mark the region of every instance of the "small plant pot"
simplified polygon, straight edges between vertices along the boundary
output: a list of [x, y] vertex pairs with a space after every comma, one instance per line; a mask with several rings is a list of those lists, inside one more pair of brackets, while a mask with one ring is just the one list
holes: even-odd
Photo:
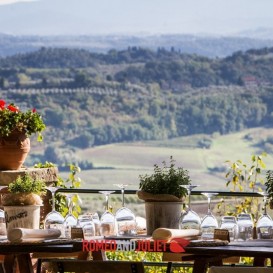
[[28, 206], [4, 206], [6, 225], [7, 231], [8, 231], [13, 228], [24, 228], [35, 229], [39, 229], [40, 223], [40, 206], [38, 205], [32, 205]]
[[181, 212], [182, 202], [145, 202], [146, 224], [147, 231], [147, 235], [152, 235], [152, 234], [155, 229], [163, 227], [163, 228], [167, 228], [178, 229], [179, 227], [179, 220], [181, 216]]

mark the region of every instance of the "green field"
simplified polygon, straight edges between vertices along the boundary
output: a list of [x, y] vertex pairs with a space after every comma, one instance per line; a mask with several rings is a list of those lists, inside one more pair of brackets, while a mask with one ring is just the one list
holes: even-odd
[[[176, 161], [177, 166], [181, 166], [188, 170], [193, 184], [199, 184], [198, 190], [215, 190], [230, 191], [226, 186], [225, 171], [219, 172], [210, 172], [209, 169], [217, 167], [227, 167], [225, 160], [235, 161], [239, 159], [249, 166], [252, 154], [259, 155], [264, 151], [256, 145], [268, 137], [273, 135], [273, 129], [256, 128], [229, 135], [222, 136], [218, 134], [210, 136], [212, 143], [211, 147], [207, 149], [196, 148], [196, 143], [207, 136], [201, 135], [197, 135], [164, 141], [159, 141], [135, 143], [129, 143], [106, 145], [78, 151], [77, 156], [82, 159], [92, 161], [96, 169], [81, 172], [78, 176], [82, 179], [81, 187], [95, 189], [119, 189], [113, 184], [118, 183], [129, 183], [128, 189], [138, 190], [139, 175], [152, 172], [154, 163], [160, 164], [164, 160], [168, 161], [171, 154]], [[104, 197], [100, 194], [92, 196], [88, 195], [81, 195], [83, 202], [83, 207], [85, 211], [96, 211], [102, 214], [104, 207]], [[140, 202], [136, 196], [129, 195], [126, 199], [126, 204], [138, 215], [145, 216], [143, 202]], [[201, 214], [205, 214], [206, 208], [206, 199], [195, 196], [193, 199], [193, 208]], [[112, 194], [109, 201], [115, 212], [121, 205], [121, 198], [119, 194]], [[268, 169], [273, 169], [273, 153], [268, 153], [264, 160]], [[59, 173], [63, 178], [67, 178], [69, 173]], [[98, 169], [102, 167], [106, 169]], [[247, 141], [245, 136], [248, 136]]]
[[[225, 161], [228, 160], [234, 161], [240, 159], [249, 165], [252, 154], [260, 155], [263, 150], [257, 147], [257, 143], [273, 135], [273, 129], [255, 128], [232, 134], [222, 136], [217, 134], [208, 137], [213, 141], [211, 147], [207, 149], [203, 148], [197, 148], [196, 143], [201, 139], [209, 136], [199, 135], [179, 138], [166, 141], [159, 141], [132, 143], [114, 144], [95, 147], [77, 152], [77, 156], [83, 160], [85, 159], [91, 161], [96, 168], [102, 167], [107, 169], [97, 169], [81, 172], [80, 176], [82, 180], [82, 187], [98, 189], [99, 188], [115, 188], [112, 184], [119, 183], [127, 183], [131, 184], [127, 189], [138, 189], [139, 175], [152, 172], [154, 163], [161, 164], [162, 161], [168, 161], [171, 154], [176, 161], [176, 165], [184, 168], [188, 170], [193, 184], [200, 184], [199, 190], [227, 190], [226, 186], [225, 171], [219, 172], [209, 172], [213, 168], [222, 168], [226, 166]], [[271, 153], [268, 153], [264, 160], [269, 170], [273, 167], [273, 158]], [[245, 138], [246, 135], [250, 136], [247, 141]], [[61, 175], [65, 176], [68, 174], [62, 173]]]

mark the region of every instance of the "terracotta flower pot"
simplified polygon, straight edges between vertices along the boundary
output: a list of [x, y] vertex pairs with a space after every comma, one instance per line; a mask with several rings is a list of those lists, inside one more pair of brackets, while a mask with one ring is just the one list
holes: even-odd
[[0, 170], [16, 170], [20, 169], [24, 162], [30, 150], [30, 140], [24, 133], [20, 132], [14, 132], [7, 137], [0, 137]]

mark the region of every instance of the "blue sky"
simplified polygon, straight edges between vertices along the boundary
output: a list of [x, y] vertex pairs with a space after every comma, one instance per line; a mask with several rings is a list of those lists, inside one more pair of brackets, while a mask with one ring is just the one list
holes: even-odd
[[273, 0], [37, 0], [33, 1], [29, 0], [0, 0], [0, 32], [10, 34], [88, 34], [162, 34], [167, 33], [212, 34], [228, 35], [251, 29], [264, 28], [273, 28]]

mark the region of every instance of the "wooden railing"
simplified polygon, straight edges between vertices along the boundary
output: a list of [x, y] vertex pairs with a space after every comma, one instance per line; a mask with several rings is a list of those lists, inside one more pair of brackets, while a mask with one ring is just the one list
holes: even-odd
[[[224, 196], [229, 197], [227, 196], [234, 197], [262, 197], [263, 196], [258, 193], [254, 192], [237, 192], [217, 191], [219, 190], [211, 191], [204, 190], [202, 191], [193, 191], [192, 190], [191, 195], [202, 195], [202, 192], [215, 192], [219, 194], [216, 196]], [[117, 189], [92, 189], [78, 188], [70, 189], [60, 188], [55, 192], [74, 193], [99, 193], [100, 191], [104, 191], [107, 190], [114, 191], [116, 195], [117, 194], [121, 193], [121, 190]], [[136, 194], [136, 191], [138, 190], [125, 190], [125, 194]]]

